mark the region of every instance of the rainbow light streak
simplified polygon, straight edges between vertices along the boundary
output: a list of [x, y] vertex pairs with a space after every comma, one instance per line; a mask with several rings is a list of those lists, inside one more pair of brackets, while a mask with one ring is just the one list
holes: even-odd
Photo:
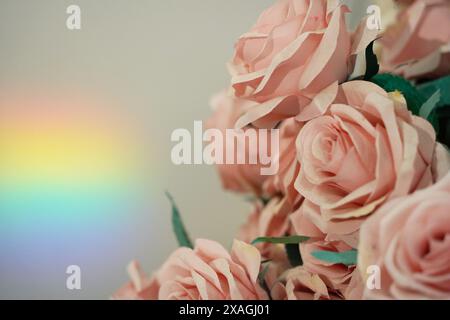
[[132, 235], [132, 225], [128, 223], [133, 213], [142, 210], [142, 196], [145, 190], [142, 174], [142, 155], [138, 149], [132, 127], [134, 123], [129, 123], [111, 107], [105, 107], [98, 103], [88, 103], [79, 99], [40, 95], [10, 98], [0, 97], [0, 250], [2, 254], [0, 264], [0, 280], [4, 280], [16, 270], [25, 270], [32, 265], [42, 269], [79, 261], [86, 264], [89, 259], [103, 259], [106, 252], [117, 256], [121, 255], [119, 239]]

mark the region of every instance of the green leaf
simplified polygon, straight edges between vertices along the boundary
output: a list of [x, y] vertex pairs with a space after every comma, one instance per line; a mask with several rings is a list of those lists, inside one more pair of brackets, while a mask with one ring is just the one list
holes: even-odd
[[275, 237], [259, 237], [252, 241], [252, 244], [262, 243], [283, 244], [298, 244], [302, 242], [306, 241], [310, 238], [308, 237], [295, 235], [295, 236]]
[[285, 248], [288, 259], [292, 267], [294, 267], [302, 265], [303, 263], [301, 255], [299, 248], [299, 244], [289, 243], [287, 244], [285, 244]]
[[438, 90], [440, 93], [440, 97], [433, 109], [431, 105], [428, 107], [432, 109], [427, 118], [432, 124], [438, 134], [438, 141], [447, 145], [450, 146], [450, 111], [450, 75], [434, 80], [423, 83], [417, 86], [419, 92], [430, 100], [436, 93]]
[[275, 237], [259, 237], [252, 241], [252, 245], [259, 243], [285, 244], [286, 253], [290, 262], [293, 267], [301, 265], [303, 264], [299, 248], [299, 243], [309, 240], [309, 237], [304, 236], [294, 235], [295, 236]]
[[437, 108], [435, 114], [434, 112], [434, 116], [438, 119], [439, 129], [440, 129], [438, 133], [437, 140], [445, 145], [450, 148], [450, 105], [446, 105], [448, 106], [441, 106]]
[[378, 74], [371, 78], [370, 81], [378, 85], [384, 89], [388, 92], [392, 92], [397, 91], [401, 92], [405, 98], [407, 102], [408, 109], [415, 115], [419, 115], [420, 109], [422, 105], [427, 101], [426, 97], [420, 92], [407, 80], [402, 77], [391, 74], [385, 73], [383, 74]]
[[365, 74], [363, 79], [365, 80], [369, 80], [379, 72], [379, 65], [377, 57], [373, 50], [374, 42], [377, 40], [373, 40], [367, 47], [365, 51], [366, 65], [366, 69]]
[[417, 86], [418, 91], [425, 97], [431, 97], [436, 91], [440, 90], [441, 95], [437, 107], [441, 107], [446, 105], [450, 105], [450, 74], [449, 76], [443, 77], [436, 80], [424, 83]]
[[169, 192], [166, 192], [166, 195], [171, 203], [172, 207], [172, 224], [173, 230], [176, 236], [179, 246], [191, 248], [193, 248], [192, 242], [189, 237], [182, 220], [178, 209], [173, 198]]
[[436, 132], [439, 133], [440, 129], [438, 109], [439, 102], [441, 97], [440, 90], [438, 90], [421, 106], [419, 114], [422, 117], [429, 121], [433, 126]]
[[318, 259], [329, 263], [336, 264], [343, 264], [347, 266], [354, 265], [358, 264], [357, 263], [357, 250], [354, 249], [342, 252], [336, 252], [320, 250], [312, 252], [312, 256], [313, 256]]

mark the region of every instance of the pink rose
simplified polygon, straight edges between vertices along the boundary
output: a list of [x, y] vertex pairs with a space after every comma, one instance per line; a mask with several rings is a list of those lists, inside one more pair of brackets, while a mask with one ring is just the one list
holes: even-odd
[[339, 241], [309, 240], [311, 241], [305, 242], [300, 244], [300, 250], [303, 261], [303, 266], [308, 272], [319, 275], [324, 281], [329, 289], [333, 292], [343, 297], [345, 292], [349, 285], [356, 267], [357, 266], [347, 266], [343, 264], [335, 264], [326, 262], [313, 257], [312, 252], [321, 250], [335, 252], [342, 252], [350, 250], [352, 248], [343, 242]]
[[[267, 295], [257, 282], [260, 269], [261, 259], [260, 253], [256, 248], [241, 241], [235, 240], [230, 254], [218, 243], [210, 240], [198, 239], [193, 249], [182, 247], [173, 252], [167, 260], [154, 276], [151, 288], [157, 288], [158, 295], [150, 294], [143, 297], [156, 298], [162, 300], [251, 300], [260, 300], [267, 299]], [[128, 296], [123, 294], [125, 290], [121, 289], [115, 297]]]
[[295, 145], [297, 136], [303, 124], [297, 121], [292, 117], [281, 122], [279, 128], [280, 132], [279, 155], [279, 169], [277, 174], [271, 176], [265, 181], [263, 186], [264, 194], [270, 196], [285, 195], [291, 204], [298, 204], [302, 199], [302, 198], [294, 187], [295, 180], [301, 167], [296, 158], [296, 149]]
[[[294, 209], [286, 197], [283, 198], [279, 197], [272, 197], [265, 206], [259, 201], [255, 203], [252, 213], [248, 217], [247, 221], [240, 228], [237, 238], [245, 242], [250, 243], [258, 237], [279, 237], [283, 236], [288, 232], [290, 225], [289, 216]], [[266, 255], [266, 250], [273, 246], [272, 244], [264, 244], [262, 243], [257, 245], [265, 258], [271, 258]]]
[[372, 83], [363, 81], [351, 81], [341, 85], [335, 101], [328, 107], [326, 113], [308, 122], [301, 130], [297, 140], [298, 160], [302, 166], [295, 185], [300, 194], [306, 199], [301, 208], [303, 215], [332, 240], [342, 240], [350, 244], [352, 239], [357, 241], [357, 232], [362, 222], [378, 207], [389, 199], [406, 195], [433, 184], [449, 166], [450, 160], [447, 152], [442, 152], [443, 147], [436, 143], [435, 131], [429, 122], [419, 117], [414, 116], [408, 111], [403, 96], [397, 92], [387, 94], [383, 89]]
[[329, 290], [325, 283], [319, 275], [308, 272], [304, 267], [300, 266], [295, 268], [294, 268], [287, 271], [281, 276], [279, 280], [272, 289], [271, 292], [272, 299], [277, 300], [324, 300], [339, 299], [341, 298]]
[[363, 285], [361, 277], [355, 266], [346, 266], [342, 264], [330, 264], [312, 257], [311, 252], [321, 250], [336, 252], [340, 252], [350, 250], [357, 242], [357, 236], [353, 235], [345, 237], [335, 237], [331, 234], [329, 235], [325, 234], [305, 216], [305, 212], [304, 208], [306, 203], [304, 202], [300, 208], [293, 213], [290, 217], [295, 234], [303, 235], [310, 237], [310, 241], [300, 244], [300, 249], [304, 263], [304, 267], [307, 271], [318, 274], [325, 282], [330, 292], [345, 299], [356, 300], [362, 298]]
[[[216, 164], [220, 176], [223, 188], [236, 192], [247, 193], [253, 193], [259, 195], [262, 193], [262, 189], [263, 183], [270, 177], [266, 175], [261, 175], [261, 164]], [[217, 129], [221, 131], [224, 137], [226, 136], [225, 129], [234, 129], [234, 124], [242, 113], [249, 108], [249, 101], [237, 98], [231, 96], [224, 90], [212, 98], [211, 103], [214, 113], [206, 123], [206, 129]], [[246, 160], [256, 155], [253, 153], [259, 151], [249, 148], [250, 143], [246, 143], [245, 150], [236, 150], [239, 152], [245, 152]], [[231, 145], [224, 143], [223, 155], [226, 155]]]
[[[248, 216], [247, 220], [241, 227], [238, 234], [237, 239], [250, 243], [258, 237], [281, 237], [286, 235], [290, 230], [290, 225], [289, 216], [293, 210], [292, 203], [285, 197], [273, 197], [265, 206], [259, 201], [255, 203], [252, 213]], [[270, 260], [268, 268], [265, 278], [266, 284], [270, 288], [275, 284], [278, 278], [284, 271], [290, 267], [284, 246], [280, 244], [259, 243], [254, 246], [260, 251], [263, 260]]]
[[[279, 168], [276, 174], [272, 175], [261, 175], [262, 164], [217, 164], [217, 168], [224, 188], [235, 192], [252, 193], [258, 195], [270, 196], [287, 195], [290, 202], [297, 203], [301, 200], [301, 196], [297, 192], [294, 187], [294, 182], [299, 170], [299, 164], [296, 159], [295, 142], [302, 125], [292, 117], [281, 122], [279, 129], [279, 153], [272, 158], [279, 160]], [[211, 103], [215, 112], [207, 122], [206, 127], [211, 128], [219, 129], [225, 137], [225, 129], [234, 129], [234, 125], [237, 119], [243, 112], [249, 108], [249, 101], [230, 96], [225, 90], [213, 97]], [[246, 142], [245, 150], [234, 149], [240, 152], [245, 152], [245, 158], [248, 159], [253, 156], [258, 156], [257, 152], [262, 150], [249, 149], [250, 143]], [[257, 128], [244, 128], [244, 131], [250, 129], [257, 130], [259, 137], [259, 132]], [[223, 153], [227, 152], [225, 148], [230, 148], [230, 145], [226, 145]], [[270, 141], [269, 132], [265, 141]], [[267, 155], [266, 151], [272, 152], [269, 145], [269, 150], [263, 150]], [[260, 149], [259, 141], [257, 141]]]
[[381, 289], [365, 290], [365, 298], [422, 299], [450, 299], [450, 173], [438, 183], [428, 188], [407, 196], [393, 200], [387, 203], [374, 213], [361, 227], [361, 235], [358, 258], [358, 266], [362, 274], [366, 274], [367, 267], [371, 265], [377, 265], [381, 272]]
[[121, 300], [153, 300], [157, 299], [158, 295], [159, 285], [155, 278], [148, 278], [146, 274], [142, 270], [138, 262], [133, 260], [128, 266], [128, 273], [131, 281], [126, 284], [118, 290], [113, 294], [112, 299]]
[[357, 268], [353, 271], [351, 279], [348, 285], [344, 291], [343, 293], [345, 300], [362, 300], [363, 298], [363, 294], [365, 287], [365, 282], [364, 282], [360, 273], [358, 269]]
[[376, 37], [376, 31], [368, 30], [364, 21], [354, 34], [348, 31], [345, 21], [345, 15], [350, 10], [335, 0], [280, 0], [263, 12], [251, 30], [240, 37], [235, 46], [235, 54], [229, 66], [232, 76], [232, 85], [236, 96], [252, 101], [253, 105], [238, 121], [236, 126], [243, 127], [251, 123], [257, 127], [274, 127], [280, 120], [299, 115], [310, 104], [316, 95], [334, 83], [344, 82], [353, 71], [356, 54], [364, 51], [368, 43]]
[[408, 1], [413, 4], [404, 7], [397, 17], [397, 22], [388, 28], [380, 40], [382, 45], [381, 54], [382, 65], [385, 71], [394, 72], [402, 75], [408, 78], [427, 77], [439, 77], [450, 73], [450, 1], [446, 0], [417, 0], [413, 1]]

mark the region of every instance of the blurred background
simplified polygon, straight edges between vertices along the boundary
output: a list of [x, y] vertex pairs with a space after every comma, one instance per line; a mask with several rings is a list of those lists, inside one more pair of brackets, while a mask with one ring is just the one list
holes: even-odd
[[[250, 206], [242, 197], [222, 191], [218, 177], [213, 167], [204, 165], [174, 166], [170, 159], [172, 131], [177, 128], [193, 129], [193, 121], [205, 119], [210, 115], [209, 98], [228, 84], [229, 78], [225, 65], [232, 55], [234, 41], [253, 24], [258, 16], [274, 0], [166, 0], [162, 1], [150, 0], [0, 0], [0, 299], [106, 299], [127, 280], [126, 266], [131, 259], [138, 259], [148, 273], [157, 268], [176, 246], [170, 223], [170, 205], [164, 193], [168, 189], [176, 201], [192, 238], [210, 238], [229, 246], [239, 226], [246, 219]], [[66, 267], [73, 264], [81, 267], [81, 290], [67, 290], [66, 285]], [[73, 3], [81, 7], [81, 30], [67, 30], [67, 7]], [[369, 1], [346, 1], [353, 10], [351, 21], [356, 21], [365, 14]]]

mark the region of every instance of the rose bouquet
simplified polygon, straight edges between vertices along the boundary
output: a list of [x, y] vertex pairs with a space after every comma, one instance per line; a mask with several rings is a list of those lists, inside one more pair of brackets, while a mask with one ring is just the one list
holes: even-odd
[[[208, 128], [261, 131], [275, 128], [279, 133], [279, 146], [271, 150], [277, 154], [278, 171], [272, 175], [261, 175], [261, 163], [216, 164], [225, 189], [252, 196], [252, 210], [229, 251], [215, 241], [199, 239], [193, 244], [183, 226], [177, 207], [173, 202], [173, 225], [180, 246], [151, 277], [145, 275], [136, 261], [129, 265], [130, 281], [112, 296], [118, 299], [277, 299], [406, 299], [413, 298], [450, 299], [450, 155], [447, 148], [450, 143], [450, 66], [449, 59], [450, 31], [450, 0], [397, 1], [396, 20], [383, 32], [369, 27], [366, 17], [353, 32], [345, 23], [350, 8], [334, 0], [280, 0], [262, 13], [253, 27], [238, 39], [229, 67], [231, 78], [230, 86], [212, 99], [214, 113], [208, 122]], [[254, 150], [245, 147], [237, 152], [249, 157]]]

